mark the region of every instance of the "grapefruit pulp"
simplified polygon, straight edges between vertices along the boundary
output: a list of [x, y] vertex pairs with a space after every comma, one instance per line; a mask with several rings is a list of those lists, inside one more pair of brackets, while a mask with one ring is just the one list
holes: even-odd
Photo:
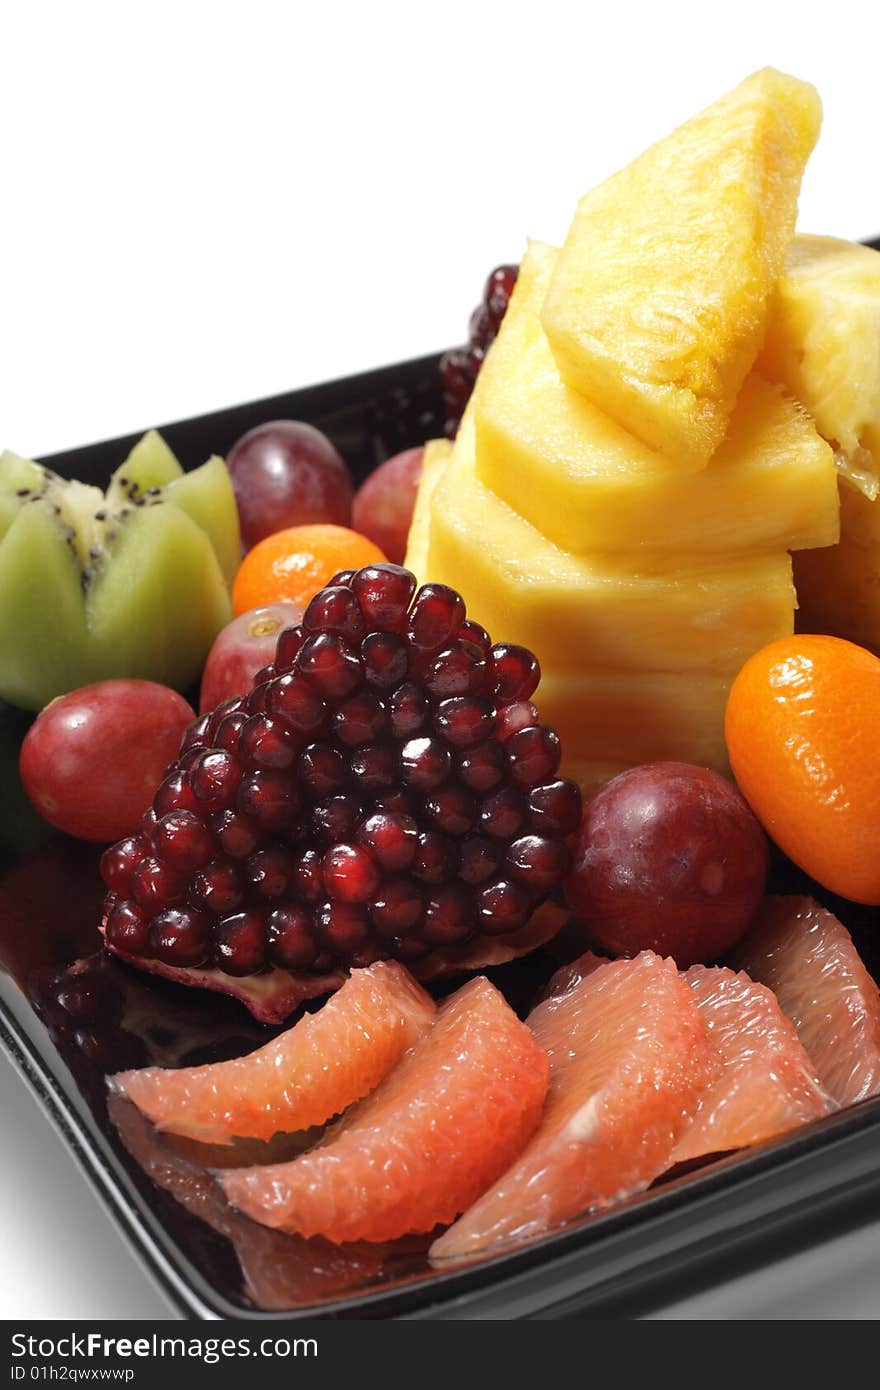
[[444, 1002], [430, 1031], [410, 1050], [375, 1092], [350, 1110], [317, 1147], [289, 1163], [224, 1172], [219, 1178], [229, 1200], [245, 1214], [266, 1225], [307, 1236], [322, 1235], [337, 1243], [361, 1240], [382, 1241], [450, 1222], [495, 1180], [521, 1150], [538, 1123], [548, 1085], [548, 1062], [545, 1052], [487, 979], [477, 976]]
[[306, 1015], [271, 1042], [244, 1057], [202, 1066], [174, 1069], [152, 1067], [118, 1074], [114, 1085], [160, 1128], [206, 1143], [230, 1144], [235, 1137], [270, 1139], [274, 1133], [302, 1130], [325, 1122], [374, 1089], [398, 1059], [431, 1025], [436, 1010], [432, 1000], [399, 962], [382, 961], [353, 973], [316, 1013]]

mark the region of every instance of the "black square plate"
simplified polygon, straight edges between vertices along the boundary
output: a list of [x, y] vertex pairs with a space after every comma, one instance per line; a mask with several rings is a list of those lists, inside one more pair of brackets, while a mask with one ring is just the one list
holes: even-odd
[[[95, 849], [51, 833], [30, 810], [17, 779], [17, 752], [28, 718], [0, 704], [0, 966], [0, 1038], [135, 1246], [182, 1314], [193, 1317], [281, 1317], [542, 1318], [631, 1315], [874, 1214], [880, 1187], [880, 1098], [865, 1102], [785, 1138], [674, 1178], [607, 1214], [571, 1224], [555, 1234], [447, 1273], [430, 1270], [421, 1240], [340, 1250], [263, 1230], [230, 1210], [186, 1143], [158, 1138], [129, 1106], [106, 1099], [105, 1074], [146, 1061], [193, 1064], [242, 1052], [268, 1036], [237, 1003], [149, 978], [101, 954], [97, 925], [102, 894]], [[162, 431], [186, 467], [194, 467], [212, 453], [224, 453], [245, 429], [274, 418], [304, 418], [331, 435], [359, 479], [387, 455], [440, 432], [436, 357], [429, 357], [171, 425]], [[135, 441], [134, 435], [45, 459], [60, 473], [103, 485]], [[524, 1004], [554, 966], [542, 952], [491, 973], [513, 1002]], [[880, 913], [827, 900], [852, 930], [868, 967], [880, 973]], [[813, 890], [786, 871], [789, 890]]]

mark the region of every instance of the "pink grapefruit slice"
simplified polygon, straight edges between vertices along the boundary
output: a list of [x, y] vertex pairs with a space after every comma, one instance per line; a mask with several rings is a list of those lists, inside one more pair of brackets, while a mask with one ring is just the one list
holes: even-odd
[[677, 1145], [672, 1159], [676, 1163], [759, 1143], [828, 1113], [835, 1106], [817, 1078], [810, 1058], [771, 991], [740, 973], [724, 968], [695, 965], [683, 977], [691, 989], [707, 1025], [719, 1066], [703, 1091], [694, 1120]]
[[792, 1021], [824, 1087], [841, 1107], [880, 1093], [880, 989], [863, 964], [848, 932], [839, 920], [810, 897], [769, 897], [758, 919], [736, 951], [731, 963], [774, 991], [783, 1012]]
[[153, 1067], [117, 1074], [112, 1083], [161, 1129], [209, 1144], [231, 1144], [235, 1138], [269, 1139], [276, 1133], [304, 1130], [322, 1124], [373, 1090], [406, 1050], [430, 1028], [436, 1011], [432, 1000], [401, 964], [385, 960], [354, 972], [317, 1012], [302, 1017], [295, 1025], [255, 1052], [229, 1061], [179, 1069]]
[[708, 1032], [693, 995], [672, 962], [645, 951], [634, 959], [601, 963], [589, 955], [583, 973], [569, 966], [560, 973], [560, 986], [537, 1006], [527, 1020], [534, 1036], [550, 1056], [551, 1086], [544, 1117], [531, 1141], [498, 1180], [430, 1249], [435, 1260], [464, 1257], [505, 1241], [537, 1235], [586, 1212], [602, 1208], [644, 1188], [668, 1168], [674, 1148], [694, 1114], [712, 1063]]
[[289, 1163], [228, 1171], [219, 1177], [227, 1197], [242, 1212], [264, 1225], [307, 1236], [320, 1235], [338, 1243], [362, 1240], [384, 1241], [449, 1223], [501, 1174], [523, 1147], [539, 1122], [549, 1079], [547, 1054], [497, 991], [484, 977], [473, 979], [443, 1003], [432, 1028], [371, 1095], [350, 1110], [317, 1147]]

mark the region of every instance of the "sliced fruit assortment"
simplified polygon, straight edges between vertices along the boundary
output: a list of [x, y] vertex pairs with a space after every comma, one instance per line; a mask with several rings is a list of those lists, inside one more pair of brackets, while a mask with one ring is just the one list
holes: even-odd
[[[505, 630], [537, 651], [566, 753], [565, 769], [590, 796], [603, 777], [639, 763], [674, 756], [728, 771], [722, 731], [726, 696], [736, 671], [751, 652], [792, 631], [796, 604], [789, 549], [833, 545], [840, 529], [834, 452], [800, 404], [754, 369], [793, 232], [800, 177], [819, 130], [819, 102], [812, 87], [765, 69], [582, 199], [562, 251], [531, 242], [503, 321], [480, 372], [448, 465], [438, 480], [427, 474], [408, 561], [425, 577], [457, 585], [478, 620]], [[625, 693], [606, 725], [595, 702], [616, 685]], [[685, 673], [694, 679], [686, 722], [672, 692]]]
[[560, 740], [528, 703], [541, 673], [527, 649], [499, 642], [466, 617], [462, 598], [446, 585], [417, 586], [413, 574], [397, 566], [377, 565], [341, 572], [311, 600], [300, 624], [281, 633], [273, 663], [246, 696], [226, 701], [191, 727], [137, 834], [108, 850], [102, 862], [108, 891], [103, 929], [109, 948], [161, 974], [237, 994], [262, 1018], [284, 1018], [301, 999], [338, 986], [342, 970], [386, 957], [417, 963], [433, 972], [439, 955], [472, 967], [531, 948], [559, 925], [534, 913], [562, 882], [570, 863], [566, 839], [580, 824], [581, 800], [576, 785], [558, 777]]
[[506, 1240], [540, 1234], [585, 1211], [599, 1209], [645, 1188], [669, 1167], [675, 1146], [696, 1110], [713, 1061], [707, 1031], [694, 997], [672, 964], [647, 951], [631, 961], [598, 962], [572, 984], [570, 975], [528, 1016], [529, 1027], [550, 1058], [551, 1091], [540, 1126], [514, 1163], [432, 1247], [434, 1259], [459, 1257]]
[[[356, 971], [330, 1001], [267, 1045], [238, 1060], [173, 1071], [155, 1067], [114, 1077], [113, 1091], [130, 1099], [162, 1129], [200, 1141], [192, 1158], [212, 1162], [228, 1200], [260, 1224], [341, 1244], [357, 1241], [383, 1242], [449, 1225], [430, 1250], [434, 1261], [456, 1260], [551, 1231], [559, 1224], [631, 1197], [680, 1164], [764, 1142], [880, 1090], [880, 995], [841, 924], [810, 899], [772, 898], [736, 958], [766, 983], [729, 968], [694, 966], [683, 973], [651, 951], [613, 962], [588, 952], [558, 971], [523, 1025], [487, 979], [475, 978], [436, 1009], [402, 965], [387, 962]], [[279, 1135], [276, 1127], [312, 1126], [353, 1101], [331, 1129]]]
[[334, 1241], [383, 1240], [449, 1223], [507, 1168], [539, 1123], [548, 1084], [548, 1061], [543, 1048], [486, 978], [476, 977], [444, 1002], [433, 1027], [372, 1095], [353, 1107], [313, 1150], [290, 1163], [238, 1170], [222, 1175], [222, 1188], [234, 1205], [263, 1224], [308, 1236], [322, 1235]]
[[792, 1021], [824, 1087], [839, 1105], [846, 1105], [880, 1093], [880, 988], [865, 968], [846, 929], [835, 916], [808, 897], [771, 897], [754, 927], [734, 955], [733, 963], [759, 982], [772, 989], [784, 1013]]
[[106, 492], [75, 481], [66, 482], [42, 466], [8, 453], [0, 455], [0, 697], [28, 709], [40, 709], [59, 694], [111, 677], [139, 677], [184, 690], [196, 681], [215, 635], [231, 616], [228, 586], [240, 559], [239, 526], [234, 496], [225, 464], [217, 457], [186, 475], [159, 435], [146, 435], [114, 475]]
[[753, 982], [744, 972], [737, 973], [725, 968], [694, 965], [684, 975], [705, 1020], [716, 1059], [716, 1072], [703, 1090], [694, 1119], [681, 1138], [673, 1154], [674, 1164], [757, 1144], [827, 1114], [835, 1105], [817, 1077], [812, 1061], [771, 990]]
[[379, 962], [365, 969], [355, 971], [318, 1012], [305, 1015], [296, 1025], [253, 1053], [225, 1062], [180, 1069], [147, 1068], [118, 1075], [114, 1084], [160, 1128], [207, 1143], [228, 1144], [238, 1136], [268, 1140], [277, 1132], [293, 1132], [321, 1125], [373, 1090], [399, 1058], [433, 1024], [434, 1003], [403, 967], [395, 962]]

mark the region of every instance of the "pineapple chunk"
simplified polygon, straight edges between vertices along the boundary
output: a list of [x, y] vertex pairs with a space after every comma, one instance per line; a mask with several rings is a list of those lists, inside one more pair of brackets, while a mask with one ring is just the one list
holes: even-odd
[[476, 471], [481, 481], [557, 544], [576, 553], [642, 548], [663, 550], [716, 552], [805, 548], [832, 545], [838, 538], [838, 495], [833, 453], [801, 407], [755, 375], [748, 378], [732, 416], [728, 435], [706, 469], [691, 475], [651, 450], [562, 382], [539, 317], [558, 253], [548, 246], [532, 241], [520, 267], [519, 278], [500, 331], [481, 370], [475, 395]]
[[746, 556], [709, 565], [698, 557], [666, 557], [664, 570], [634, 574], [631, 554], [578, 557], [562, 551], [487, 489], [475, 475], [473, 418], [470, 409], [462, 422], [451, 459], [433, 493], [426, 572], [432, 580], [446, 582], [461, 592], [473, 616], [491, 631], [533, 649], [547, 671], [580, 671], [591, 668], [652, 671], [735, 670], [760, 646], [792, 631], [794, 596], [788, 554]]
[[420, 583], [424, 582], [426, 575], [431, 496], [452, 454], [452, 442], [446, 439], [434, 439], [426, 443], [413, 516], [408, 535], [405, 567], [414, 573]]
[[556, 268], [543, 311], [543, 323], [564, 380], [649, 445], [688, 470], [702, 467], [721, 443], [736, 396], [755, 359], [765, 331], [770, 293], [781, 271], [794, 228], [801, 176], [820, 129], [821, 107], [815, 88], [774, 70], [764, 68], [582, 199]]
[[[794, 572], [799, 604], [798, 627], [801, 631], [825, 633], [844, 638], [866, 647], [880, 655], [880, 544], [863, 546], [845, 534], [838, 546], [827, 549], [801, 553], [795, 557]], [[863, 499], [866, 508], [880, 505]]]
[[880, 468], [880, 251], [842, 240], [815, 236], [798, 236], [790, 247], [785, 271], [776, 286], [760, 367], [771, 380], [785, 384], [811, 413], [821, 434], [835, 445], [842, 474], [870, 498], [877, 497]]
[[724, 732], [724, 716], [732, 675], [697, 671], [682, 673], [585, 670], [577, 673], [544, 672], [535, 699], [542, 716], [559, 734], [565, 754], [574, 759], [598, 761], [619, 760], [634, 764], [662, 759], [676, 759], [727, 771], [728, 765]]

